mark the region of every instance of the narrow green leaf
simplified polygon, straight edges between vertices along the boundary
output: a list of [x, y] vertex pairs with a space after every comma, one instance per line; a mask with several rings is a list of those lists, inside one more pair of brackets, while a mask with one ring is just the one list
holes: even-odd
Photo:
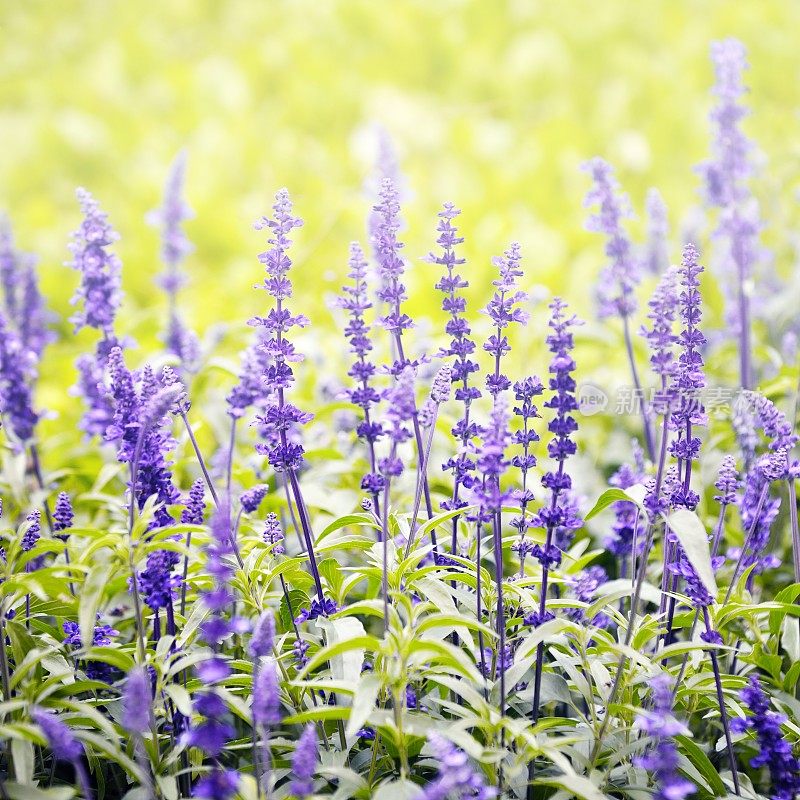
[[599, 514], [615, 502], [622, 501], [634, 502], [624, 490], [617, 488], [609, 488], [603, 492], [589, 512], [584, 516], [584, 520], [588, 521]]
[[14, 738], [11, 742], [11, 751], [16, 779], [19, 783], [28, 787], [32, 784], [34, 769], [34, 753], [33, 744], [29, 740], [18, 738]]
[[701, 748], [694, 741], [683, 735], [677, 735], [675, 739], [681, 750], [707, 781], [709, 786], [718, 798], [727, 796], [727, 790], [718, 772]]
[[686, 509], [678, 509], [666, 517], [667, 523], [676, 535], [689, 561], [703, 584], [714, 598], [717, 594], [717, 586], [712, 566], [708, 535], [705, 526], [696, 514]]
[[368, 673], [360, 678], [353, 698], [350, 716], [346, 730], [346, 736], [353, 737], [363, 725], [373, 712], [381, 685], [381, 680], [379, 676], [373, 673]]
[[87, 649], [92, 646], [95, 623], [100, 602], [111, 572], [111, 564], [98, 564], [91, 569], [80, 589], [79, 610], [78, 617], [82, 646]]

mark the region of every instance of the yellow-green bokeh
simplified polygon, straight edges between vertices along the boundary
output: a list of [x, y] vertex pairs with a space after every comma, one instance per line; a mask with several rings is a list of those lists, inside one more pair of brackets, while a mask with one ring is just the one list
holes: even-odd
[[[185, 264], [192, 278], [180, 301], [192, 325], [204, 331], [217, 321], [242, 323], [265, 302], [251, 287], [262, 275], [256, 256], [265, 238], [250, 226], [268, 207], [276, 187], [288, 186], [307, 225], [298, 237], [296, 283], [298, 301], [321, 329], [332, 324], [325, 300], [343, 280], [348, 242], [363, 237], [367, 206], [363, 186], [372, 167], [375, 125], [383, 125], [395, 142], [413, 196], [405, 211], [407, 254], [414, 265], [408, 280], [414, 312], [438, 314], [431, 269], [418, 261], [432, 246], [436, 209], [448, 199], [462, 207], [472, 299], [483, 300], [491, 273], [490, 258], [514, 238], [522, 242], [527, 270], [526, 288], [540, 283], [588, 314], [590, 287], [602, 259], [601, 243], [583, 231], [584, 158], [601, 153], [613, 162], [638, 211], [649, 185], [661, 188], [676, 229], [699, 200], [695, 165], [708, 154], [709, 43], [718, 37], [739, 36], [749, 48], [752, 115], [746, 129], [769, 157], [756, 186], [770, 224], [784, 233], [798, 221], [794, 197], [800, 151], [798, 103], [800, 5], [779, 0], [735, 2], [720, 0], [495, 2], [338, 0], [162, 0], [156, 2], [5, 0], [0, 9], [0, 132], [0, 204], [11, 216], [20, 246], [40, 254], [44, 287], [51, 306], [64, 316], [77, 276], [63, 265], [69, 233], [79, 220], [73, 189], [80, 184], [93, 191], [120, 232], [126, 296], [119, 329], [133, 333], [145, 350], [155, 344], [165, 305], [152, 283], [159, 268], [157, 234], [142, 219], [157, 202], [169, 162], [181, 147], [189, 151], [188, 200], [197, 213], [187, 230], [197, 249]], [[92, 344], [91, 334], [74, 342], [68, 323], [61, 322], [62, 344], [50, 351], [43, 376], [44, 398], [57, 406], [72, 378], [75, 349]], [[791, 242], [786, 236], [772, 243], [782, 270], [788, 269]]]

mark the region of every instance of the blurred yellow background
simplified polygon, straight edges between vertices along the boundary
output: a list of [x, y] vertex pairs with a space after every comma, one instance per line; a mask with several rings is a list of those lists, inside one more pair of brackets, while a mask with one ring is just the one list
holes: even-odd
[[[769, 157], [756, 186], [767, 219], [783, 230], [797, 228], [796, 191], [800, 145], [798, 110], [800, 4], [778, 0], [747, 3], [719, 0], [500, 2], [333, 0], [162, 0], [157, 3], [110, 0], [4, 0], [0, 14], [3, 55], [0, 65], [0, 205], [12, 219], [20, 248], [40, 254], [44, 288], [51, 306], [65, 317], [77, 275], [64, 265], [68, 235], [80, 220], [73, 189], [82, 184], [93, 192], [120, 233], [126, 298], [119, 326], [146, 347], [154, 346], [166, 304], [151, 282], [158, 270], [158, 233], [144, 223], [145, 212], [157, 205], [170, 161], [182, 147], [189, 153], [187, 200], [197, 213], [187, 230], [197, 249], [185, 263], [192, 279], [180, 299], [191, 326], [204, 331], [217, 321], [234, 321], [243, 336], [246, 317], [263, 307], [265, 297], [250, 289], [263, 275], [256, 258], [265, 237], [252, 229], [252, 222], [269, 208], [274, 190], [287, 185], [306, 224], [297, 237], [296, 296], [317, 327], [332, 325], [325, 298], [344, 280], [348, 242], [363, 239], [368, 202], [363, 189], [375, 159], [376, 126], [383, 126], [394, 140], [411, 195], [404, 216], [413, 311], [436, 313], [433, 268], [417, 261], [433, 246], [436, 210], [447, 199], [461, 206], [472, 298], [482, 302], [493, 271], [489, 260], [513, 239], [521, 240], [527, 269], [526, 289], [538, 284], [561, 293], [588, 315], [590, 284], [602, 263], [602, 242], [583, 231], [582, 199], [588, 182], [578, 165], [597, 153], [613, 162], [640, 218], [630, 226], [638, 236], [645, 191], [657, 185], [669, 205], [672, 228], [677, 231], [700, 200], [694, 166], [708, 155], [711, 72], [708, 44], [717, 37], [739, 36], [749, 49], [752, 114], [745, 128]], [[60, 322], [63, 343], [45, 361], [61, 375], [53, 388], [44, 369], [44, 392], [64, 391], [76, 347], [95, 341], [90, 331], [73, 340], [68, 322]], [[784, 271], [792, 255], [787, 237], [771, 244]]]

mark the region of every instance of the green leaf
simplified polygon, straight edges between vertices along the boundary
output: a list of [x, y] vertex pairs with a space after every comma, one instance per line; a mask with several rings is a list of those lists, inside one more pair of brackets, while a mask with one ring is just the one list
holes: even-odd
[[678, 509], [666, 517], [667, 523], [676, 535], [689, 561], [703, 584], [712, 596], [716, 597], [718, 591], [712, 566], [708, 535], [704, 525], [696, 514], [686, 509]]
[[381, 685], [381, 680], [379, 676], [373, 673], [368, 673], [360, 678], [353, 698], [350, 716], [346, 730], [346, 736], [353, 737], [373, 712]]
[[281, 598], [279, 609], [279, 617], [284, 630], [291, 630], [293, 626], [293, 620], [299, 613], [302, 608], [308, 608], [310, 601], [308, 595], [304, 592], [297, 589], [290, 589], [287, 594], [284, 594]]
[[[795, 602], [800, 594], [800, 583], [795, 583], [780, 590], [774, 597], [774, 602], [790, 604]], [[770, 611], [769, 626], [770, 634], [774, 636], [778, 635], [783, 620], [786, 615], [786, 611], [776, 610]]]
[[100, 602], [111, 572], [111, 564], [98, 564], [91, 569], [80, 590], [78, 621], [80, 630], [82, 646], [87, 649], [92, 646], [95, 623]]
[[22, 785], [12, 782], [5, 782], [2, 787], [10, 800], [69, 800], [75, 796], [75, 790], [71, 787], [59, 787], [46, 790], [43, 790], [31, 785]]
[[14, 738], [11, 742], [11, 754], [13, 759], [14, 771], [17, 781], [21, 784], [28, 786], [32, 783], [34, 770], [34, 751], [32, 742], [28, 740], [19, 738]]
[[[354, 617], [343, 617], [334, 619], [318, 618], [317, 623], [325, 635], [326, 644], [330, 647], [340, 644], [358, 640], [365, 636], [365, 629], [360, 620]], [[332, 677], [336, 680], [351, 680], [356, 676], [360, 675], [364, 660], [365, 646], [360, 646], [343, 650], [329, 656]]]
[[592, 508], [584, 517], [584, 521], [588, 521], [599, 514], [615, 502], [623, 501], [634, 502], [628, 494], [624, 490], [617, 488], [609, 488], [602, 493]]
[[707, 781], [709, 786], [715, 794], [715, 796], [722, 797], [727, 796], [727, 790], [717, 770], [700, 747], [695, 742], [683, 735], [678, 735], [674, 738], [678, 744], [680, 749], [701, 774]]
[[539, 784], [555, 786], [563, 788], [570, 792], [570, 796], [580, 798], [583, 800], [608, 800], [607, 796], [588, 778], [572, 773], [567, 773], [555, 776], [544, 779], [536, 780], [534, 784]]
[[377, 527], [375, 521], [374, 517], [364, 514], [350, 514], [339, 518], [327, 526], [316, 539], [317, 544], [327, 536], [332, 533], [345, 527], [353, 525], [358, 526]]
[[412, 800], [420, 795], [420, 786], [412, 781], [400, 778], [402, 779], [388, 781], [382, 784], [372, 796], [373, 800]]

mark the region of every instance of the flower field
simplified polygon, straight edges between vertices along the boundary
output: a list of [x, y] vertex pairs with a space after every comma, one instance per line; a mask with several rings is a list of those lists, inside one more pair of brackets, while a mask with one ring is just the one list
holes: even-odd
[[[163, 194], [155, 210], [139, 209], [160, 242], [159, 268], [128, 278], [125, 243], [105, 198], [90, 185], [75, 190], [71, 235], [60, 216], [48, 222], [63, 238], [63, 261], [55, 291], [72, 291], [68, 321], [61, 297], [50, 297], [53, 279], [15, 229], [13, 204], [0, 230], [0, 799], [242, 800], [326, 797], [382, 800], [800, 798], [799, 314], [794, 233], [774, 204], [758, 194], [765, 163], [747, 125], [753, 105], [746, 46], [732, 37], [710, 43], [706, 158], [681, 179], [701, 189], [697, 208], [675, 209], [649, 189], [636, 224], [631, 200], [611, 159], [584, 152], [579, 181], [585, 204], [563, 226], [585, 228], [592, 267], [563, 273], [556, 291], [536, 282], [536, 248], [501, 236], [461, 209], [456, 196], [422, 224], [414, 206], [433, 202], [422, 183], [411, 188], [392, 138], [382, 129], [369, 129], [375, 155], [360, 193], [341, 194], [348, 218], [360, 219], [358, 240], [336, 242], [334, 263], [314, 256], [329, 237], [324, 218], [304, 221], [304, 192], [258, 187], [263, 209], [237, 269], [203, 282], [203, 314], [193, 313], [193, 226], [214, 227], [214, 217], [192, 209], [190, 149], [179, 152], [163, 177]], [[473, 269], [472, 232], [495, 239]]]

